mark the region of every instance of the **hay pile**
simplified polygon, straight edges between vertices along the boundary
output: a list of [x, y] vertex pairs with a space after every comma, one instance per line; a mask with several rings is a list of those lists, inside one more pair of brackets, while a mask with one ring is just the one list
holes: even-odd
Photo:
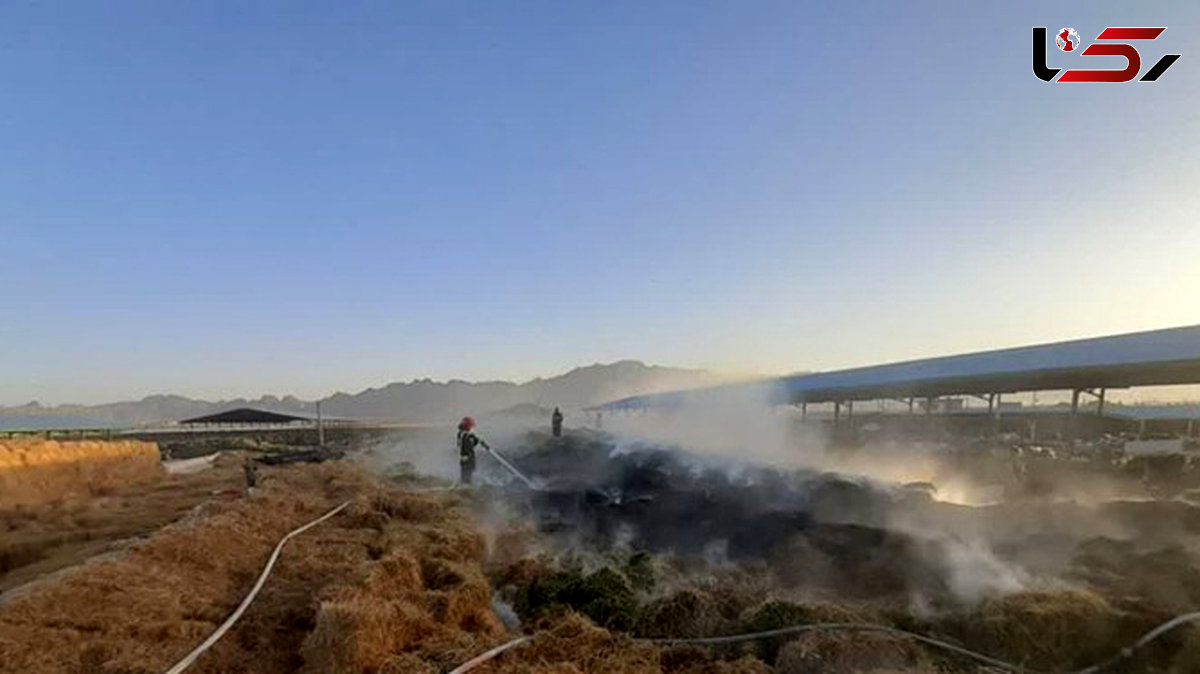
[[39, 672], [85, 671], [160, 672], [202, 640], [237, 604], [276, 542], [288, 530], [321, 513], [335, 498], [332, 477], [311, 472], [278, 480], [255, 498], [225, 503], [213, 502], [191, 517], [166, 528], [119, 559], [85, 564], [55, 581], [42, 584], [0, 606], [0, 660], [8, 671]]
[[[1081, 589], [1057, 589], [1021, 592], [991, 599], [975, 610], [965, 613], [942, 615], [927, 621], [922, 620], [906, 626], [915, 631], [943, 637], [972, 649], [1007, 661], [1022, 663], [1032, 669], [1057, 671], [1081, 668], [1109, 659], [1170, 615], [1118, 606], [1093, 592]], [[1179, 649], [1183, 634], [1169, 635], [1139, 652], [1137, 661], [1150, 669], [1164, 666]]]
[[1032, 666], [1047, 667], [1065, 662], [1074, 665], [1086, 665], [1112, 655], [1109, 645], [1115, 641], [1119, 615], [1103, 598], [1082, 589], [1020, 593], [991, 600], [982, 607], [980, 625], [993, 652], [1024, 660]]
[[[741, 618], [734, 633], [753, 633], [804, 624], [825, 623], [884, 623], [878, 615], [865, 609], [832, 604], [816, 603], [800, 603], [775, 599], [771, 599], [745, 612]], [[780, 656], [782, 647], [790, 641], [796, 640], [795, 635], [752, 641], [746, 647], [767, 663], [775, 663]], [[799, 638], [807, 643], [824, 644], [823, 635], [806, 634]]]
[[133, 538], [146, 536], [183, 517], [198, 505], [213, 499], [214, 492], [228, 491], [236, 494], [244, 484], [241, 459], [223, 455], [214, 462], [213, 469], [190, 475], [168, 475], [151, 483], [119, 487], [99, 498], [80, 498], [0, 508], [0, 594], [47, 574], [78, 564], [96, 555], [126, 547]]
[[491, 591], [482, 569], [485, 542], [462, 511], [453, 507], [456, 497], [395, 493], [383, 493], [357, 500], [348, 511], [347, 520], [378, 532], [368, 560], [357, 572], [327, 586], [318, 594], [319, 604], [312, 633], [306, 638], [301, 649], [305, 672], [435, 672], [459, 664], [499, 641], [504, 631], [491, 608]]
[[[258, 599], [235, 628], [194, 666], [192, 672], [443, 673], [515, 635], [507, 634], [493, 610], [493, 589], [516, 610], [533, 639], [475, 671], [529, 674], [638, 673], [723, 674], [976, 671], [975, 666], [900, 637], [865, 632], [816, 632], [716, 647], [657, 646], [637, 638], [683, 638], [746, 633], [805, 623], [855, 622], [901, 626], [1038, 669], [1060, 670], [1103, 660], [1161, 618], [1108, 593], [1068, 590], [1017, 593], [919, 618], [903, 605], [874, 601], [832, 604], [777, 574], [767, 560], [714, 565], [697, 556], [651, 554], [625, 549], [557, 554], [526, 522], [495, 536], [489, 551], [467, 508], [487, 504], [479, 493], [414, 491], [371, 477], [341, 463], [264, 468], [257, 493], [248, 499], [215, 500], [117, 558], [93, 562], [0, 603], [0, 672], [95, 672], [145, 674], [160, 672], [201, 641], [240, 601], [280, 536], [346, 499], [352, 503], [344, 512], [292, 541]], [[1190, 671], [1200, 659], [1200, 638], [1181, 633], [1154, 655], [1152, 665], [1168, 671]], [[1095, 545], [1089, 570], [1122, 569], [1120, 550]], [[1179, 557], [1158, 555], [1156, 568], [1175, 568]], [[856, 539], [861, 531], [840, 528], [836, 533]], [[876, 591], [889, 598], [895, 588], [883, 584]]]
[[570, 612], [537, 633], [530, 643], [475, 671], [508, 674], [564, 674], [614, 672], [633, 674], [657, 674], [662, 671], [660, 664], [660, 650], [652, 645], [635, 641], [629, 637], [600, 628], [584, 617]]
[[[0, 672], [120, 672], [126, 674], [160, 672], [190, 650], [222, 622], [247, 591], [280, 536], [348, 498], [356, 499], [351, 509], [291, 541], [266, 586], [239, 624], [189, 671], [204, 672], [346, 671], [340, 661], [356, 671], [383, 671], [387, 658], [403, 648], [392, 633], [433, 640], [447, 659], [475, 653], [498, 629], [488, 610], [490, 594], [478, 568], [483, 545], [446, 498], [403, 496], [344, 465], [292, 466], [264, 472], [261, 489], [252, 498], [210, 502], [187, 519], [162, 530], [118, 559], [92, 562], [35, 587], [0, 606]], [[412, 606], [380, 605], [379, 601], [404, 595]]]
[[878, 633], [850, 632], [812, 632], [803, 634], [780, 649], [775, 668], [779, 674], [853, 674], [865, 672], [923, 672], [938, 671], [922, 647], [910, 639]]
[[115, 488], [154, 481], [162, 476], [158, 448], [154, 443], [135, 441], [54, 441], [30, 439], [7, 439], [0, 442], [0, 507], [7, 507], [105, 494]]

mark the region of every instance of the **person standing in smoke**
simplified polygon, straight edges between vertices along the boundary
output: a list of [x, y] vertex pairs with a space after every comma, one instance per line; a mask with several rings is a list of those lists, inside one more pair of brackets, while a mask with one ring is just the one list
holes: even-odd
[[561, 437], [562, 433], [563, 419], [563, 415], [558, 407], [555, 407], [552, 416], [552, 435], [556, 438]]
[[248, 495], [253, 493], [257, 483], [257, 464], [249, 458], [245, 458], [243, 465], [244, 476], [246, 487], [246, 491]]
[[464, 416], [458, 426], [457, 442], [460, 462], [460, 482], [467, 485], [471, 484], [476, 464], [476, 446], [481, 445], [487, 449], [491, 448], [474, 433], [475, 421], [471, 416]]

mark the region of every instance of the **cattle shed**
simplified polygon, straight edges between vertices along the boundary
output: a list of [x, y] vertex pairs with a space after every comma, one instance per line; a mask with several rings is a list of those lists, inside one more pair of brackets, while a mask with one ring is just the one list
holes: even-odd
[[190, 425], [273, 424], [312, 423], [316, 422], [316, 417], [307, 416], [296, 414], [245, 407], [233, 409], [180, 421], [181, 425]]
[[777, 405], [797, 405], [804, 412], [811, 403], [833, 403], [835, 427], [844, 412], [852, 416], [855, 402], [873, 400], [895, 400], [906, 402], [910, 412], [916, 408], [931, 412], [948, 396], [963, 396], [985, 400], [989, 416], [1003, 416], [1002, 394], [1063, 389], [1072, 393], [1068, 417], [1074, 419], [1086, 395], [1097, 402], [1095, 415], [1104, 416], [1106, 390], [1146, 386], [1200, 384], [1200, 325], [1173, 328], [908, 361], [786, 377], [694, 390], [637, 396], [590, 408], [599, 411], [619, 411], [651, 408], [673, 408], [695, 403], [712, 404], [751, 400]]

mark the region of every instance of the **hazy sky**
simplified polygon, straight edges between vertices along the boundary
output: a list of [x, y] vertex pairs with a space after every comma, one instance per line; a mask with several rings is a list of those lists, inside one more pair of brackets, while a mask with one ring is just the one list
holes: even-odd
[[[525, 378], [622, 358], [741, 372], [777, 372], [834, 367], [1200, 322], [1200, 2], [826, 2], [533, 2], [81, 2], [4, 2], [0, 13], [0, 403], [107, 401], [166, 391], [214, 398], [275, 392], [314, 396], [416, 377]], [[1030, 73], [1031, 26], [1075, 27], [1088, 42], [1105, 26], [1168, 26], [1163, 38], [1141, 46], [1146, 69], [1163, 52], [1184, 55], [1157, 84], [1046, 85]], [[1050, 50], [1051, 65], [1114, 67], [1120, 60]]]

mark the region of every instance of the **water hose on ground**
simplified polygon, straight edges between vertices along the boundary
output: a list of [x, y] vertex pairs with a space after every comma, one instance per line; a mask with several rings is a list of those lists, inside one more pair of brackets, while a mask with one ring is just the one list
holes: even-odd
[[511, 640], [484, 653], [472, 659], [451, 671], [449, 674], [463, 674], [470, 671], [479, 665], [489, 661], [497, 656], [510, 649], [518, 646], [532, 639], [531, 635]]
[[[869, 631], [887, 633], [910, 638], [921, 643], [966, 657], [1006, 671], [1027, 674], [1037, 674], [1034, 670], [1010, 663], [934, 638], [883, 625], [851, 623], [814, 623], [793, 626], [764, 631], [716, 637], [636, 639], [642, 641], [660, 644], [699, 645], [719, 645], [782, 636], [810, 631]], [[1106, 661], [1076, 671], [1069, 674], [1095, 674], [1108, 670], [1133, 655], [1137, 651], [1168, 632], [1188, 623], [1200, 622], [1200, 611], [1178, 616], [1156, 627]], [[484, 653], [453, 670], [450, 674], [463, 674], [509, 650], [534, 639], [532, 635], [514, 639]]]
[[178, 674], [184, 671], [219, 640], [238, 620], [254, 600], [271, 573], [285, 544], [292, 538], [329, 519], [348, 506], [351, 501], [346, 501], [319, 517], [289, 532], [278, 542], [253, 587], [234, 611], [208, 638], [168, 670], [165, 674]]
[[1028, 672], [1029, 670], [956, 645], [948, 642], [884, 625], [853, 623], [813, 623], [779, 628], [765, 631], [728, 636], [689, 638], [659, 638], [646, 640], [657, 644], [698, 645], [717, 645], [782, 636], [812, 631], [861, 631], [886, 633], [906, 637], [933, 647], [948, 651], [1007, 671], [1020, 672]]

